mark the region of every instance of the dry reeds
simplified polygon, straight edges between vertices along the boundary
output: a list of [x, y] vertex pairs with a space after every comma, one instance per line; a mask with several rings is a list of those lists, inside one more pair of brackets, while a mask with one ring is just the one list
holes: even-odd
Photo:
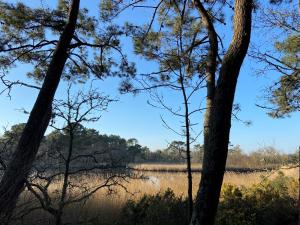
[[[143, 172], [144, 179], [130, 179], [126, 182], [122, 183], [123, 187], [116, 186], [108, 192], [107, 188], [101, 189], [90, 197], [84, 204], [78, 204], [70, 206], [66, 209], [64, 219], [69, 222], [75, 225], [78, 221], [82, 221], [88, 218], [95, 218], [95, 224], [113, 224], [113, 220], [117, 217], [125, 203], [130, 199], [135, 201], [145, 194], [155, 194], [159, 192], [163, 192], [169, 188], [172, 189], [177, 196], [187, 197], [187, 175], [183, 173], [147, 172]], [[276, 172], [270, 171], [272, 172], [240, 173], [226, 172], [224, 178], [224, 184], [231, 184], [237, 186], [242, 186], [249, 187], [260, 182], [261, 182], [263, 176], [271, 179], [276, 176]], [[96, 175], [83, 178], [78, 178], [78, 183], [83, 182], [92, 186], [95, 186], [102, 182], [101, 178]], [[154, 165], [142, 164], [139, 168], [167, 168], [176, 169], [184, 168], [183, 165], [165, 164]], [[299, 175], [299, 171], [297, 167], [292, 169], [282, 169], [285, 175], [293, 177], [297, 180]], [[193, 173], [193, 194], [195, 197], [200, 179], [200, 173]], [[32, 219], [36, 216], [30, 216], [23, 224], [32, 224]], [[50, 187], [54, 190], [59, 189], [60, 185], [61, 184], [57, 183]], [[45, 217], [45, 213], [43, 213], [43, 217]]]

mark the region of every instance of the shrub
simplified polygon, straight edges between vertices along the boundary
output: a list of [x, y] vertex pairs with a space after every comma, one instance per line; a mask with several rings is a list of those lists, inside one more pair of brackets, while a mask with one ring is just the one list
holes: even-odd
[[297, 200], [290, 195], [290, 192], [296, 191], [291, 189], [297, 189], [296, 181], [292, 178], [284, 176], [284, 173], [279, 173], [275, 179], [271, 180], [265, 179], [259, 184], [247, 189], [242, 187], [240, 188], [229, 185], [223, 188], [218, 213], [216, 224], [219, 225], [283, 225], [281, 224], [289, 225], [296, 224], [297, 218]]
[[187, 200], [180, 197], [175, 196], [174, 192], [170, 188], [163, 193], [159, 193], [155, 195], [144, 195], [139, 201], [135, 202], [131, 200], [128, 201], [122, 211], [120, 219], [118, 224], [121, 225], [184, 225], [188, 225], [187, 206]]

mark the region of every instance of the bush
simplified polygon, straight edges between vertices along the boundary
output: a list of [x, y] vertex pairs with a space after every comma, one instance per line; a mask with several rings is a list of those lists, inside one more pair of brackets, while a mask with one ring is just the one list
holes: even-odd
[[119, 223], [119, 225], [184, 225], [188, 225], [188, 214], [187, 209], [188, 207], [187, 200], [180, 197], [175, 196], [174, 192], [170, 188], [163, 193], [161, 193], [154, 195], [144, 195], [139, 201], [135, 202], [131, 200], [128, 201], [122, 211]]
[[289, 225], [296, 224], [297, 218], [297, 200], [289, 194], [294, 191], [289, 189], [297, 189], [296, 181], [292, 178], [284, 176], [284, 173], [279, 173], [275, 179], [271, 180], [265, 179], [259, 184], [247, 189], [245, 188], [240, 188], [229, 185], [223, 188], [221, 196], [216, 224], [219, 225], [283, 225], [281, 224]]

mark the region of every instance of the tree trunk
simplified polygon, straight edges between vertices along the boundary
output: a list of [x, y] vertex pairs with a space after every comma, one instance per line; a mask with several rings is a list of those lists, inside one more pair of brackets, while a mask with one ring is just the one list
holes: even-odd
[[65, 163], [65, 168], [64, 175], [63, 186], [61, 192], [61, 196], [58, 209], [58, 213], [56, 217], [56, 225], [61, 225], [62, 221], [62, 217], [65, 204], [66, 194], [67, 196], [67, 191], [69, 184], [69, 179], [70, 167], [71, 159], [73, 152], [73, 143], [74, 137], [72, 125], [70, 121], [69, 122], [68, 124], [70, 125], [69, 130], [70, 128], [69, 135], [69, 144], [67, 157]]
[[187, 168], [188, 188], [188, 220], [190, 221], [192, 216], [193, 210], [193, 202], [192, 179], [191, 159], [190, 148], [190, 122], [189, 116], [190, 118], [189, 109], [189, 105], [188, 98], [186, 94], [186, 89], [185, 89], [183, 76], [181, 74], [180, 78], [180, 82], [182, 94], [183, 94], [185, 111], [185, 133], [186, 139], [186, 158]]
[[69, 47], [74, 33], [79, 10], [80, 0], [72, 0], [69, 15], [68, 21], [62, 33], [47, 71], [43, 85], [31, 112], [28, 120], [20, 139], [13, 157], [6, 169], [0, 184], [0, 220], [2, 225], [7, 225], [17, 201], [19, 195], [24, 188], [25, 181], [29, 173], [38, 150], [42, 138], [49, 123], [51, 116], [51, 108], [54, 96], [60, 80], [66, 60], [67, 60]]
[[193, 2], [199, 13], [201, 17], [203, 25], [207, 31], [209, 40], [209, 46], [207, 59], [206, 64], [206, 72], [205, 72], [207, 87], [206, 106], [206, 110], [204, 118], [204, 149], [208, 146], [210, 126], [212, 112], [213, 106], [213, 102], [215, 94], [215, 75], [217, 64], [218, 47], [218, 43], [217, 34], [214, 28], [213, 23], [208, 13], [203, 6], [200, 0], [194, 0]]
[[[191, 161], [190, 148], [190, 134], [189, 134], [188, 134], [186, 142], [187, 142], [187, 147], [186, 151], [187, 159], [187, 164], [188, 182], [188, 217], [189, 221], [192, 217], [193, 209], [193, 199], [192, 182], [193, 182], [192, 179]], [[187, 129], [188, 133], [189, 133], [189, 126]]]
[[212, 104], [210, 115], [208, 115], [209, 121], [208, 120], [209, 127], [207, 143], [205, 143], [204, 152], [204, 156], [202, 174], [198, 192], [196, 197], [193, 215], [191, 222], [192, 225], [213, 225], [215, 220], [225, 168], [228, 150], [229, 136], [230, 132], [232, 108], [237, 80], [241, 66], [247, 51], [250, 40], [251, 26], [252, 0], [235, 0], [234, 31], [232, 41], [226, 54], [223, 59], [219, 76], [215, 89], [215, 93]]

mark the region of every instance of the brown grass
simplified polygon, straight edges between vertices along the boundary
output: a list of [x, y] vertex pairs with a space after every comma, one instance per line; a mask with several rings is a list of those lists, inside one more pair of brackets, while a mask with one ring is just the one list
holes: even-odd
[[[162, 170], [166, 171], [170, 170], [171, 171], [185, 171], [186, 169], [186, 164], [182, 163], [182, 164], [162, 163], [145, 163], [141, 164], [133, 164], [129, 166], [132, 166], [134, 168], [144, 170], [158, 171], [158, 172]], [[192, 163], [191, 165], [193, 169], [201, 169], [201, 165], [198, 163]]]
[[[169, 188], [173, 190], [176, 195], [186, 197], [187, 195], [187, 175], [184, 173], [174, 173], [148, 172], [144, 172], [143, 175], [148, 179], [131, 179], [121, 184], [127, 188], [116, 187], [114, 188], [115, 194], [108, 194], [107, 189], [101, 189], [96, 193], [84, 204], [77, 204], [67, 209], [65, 213], [65, 219], [72, 222], [81, 220], [85, 218], [97, 217], [95, 224], [112, 224], [114, 218], [117, 218], [123, 206], [128, 199], [136, 200], [145, 194], [155, 194], [159, 192], [163, 192]], [[243, 174], [230, 172], [225, 173], [224, 184], [229, 184], [248, 187], [258, 183], [262, 180], [262, 176], [268, 177], [271, 179], [276, 176], [277, 172], [275, 171], [266, 172], [246, 173]], [[143, 164], [142, 163], [141, 168], [161, 167], [170, 168], [182, 168], [182, 165], [166, 164], [155, 165]], [[288, 176], [294, 177], [298, 181], [299, 171], [297, 167], [292, 169], [281, 169]], [[200, 179], [200, 173], [193, 173], [193, 194], [195, 197]], [[91, 177], [89, 178], [85, 178], [83, 182], [88, 183], [92, 186], [96, 185], [101, 182], [104, 182], [98, 177]], [[58, 188], [61, 184], [57, 183], [50, 187], [54, 190]], [[48, 217], [45, 213], [39, 213], [40, 217]], [[77, 180], [80, 182], [81, 178]], [[34, 216], [30, 218], [36, 218]]]

